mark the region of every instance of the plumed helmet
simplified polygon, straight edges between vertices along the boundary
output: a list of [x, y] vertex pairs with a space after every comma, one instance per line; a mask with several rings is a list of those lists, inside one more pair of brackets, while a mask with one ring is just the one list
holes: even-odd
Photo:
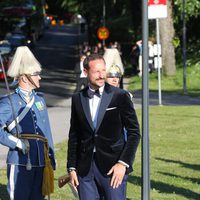
[[106, 49], [104, 54], [103, 56], [106, 63], [106, 70], [107, 72], [109, 68], [113, 65], [117, 65], [120, 69], [122, 74], [124, 73], [124, 70], [122, 62], [121, 57], [118, 50], [115, 48], [110, 48]]
[[120, 69], [117, 65], [113, 65], [108, 69], [107, 73], [107, 77], [114, 77], [121, 78], [122, 74]]
[[33, 54], [32, 53], [27, 46], [21, 46], [17, 48], [12, 61], [9, 68], [7, 72], [7, 75], [14, 78], [18, 78], [19, 76], [24, 74], [31, 75], [35, 75], [40, 73], [42, 69], [40, 64]]

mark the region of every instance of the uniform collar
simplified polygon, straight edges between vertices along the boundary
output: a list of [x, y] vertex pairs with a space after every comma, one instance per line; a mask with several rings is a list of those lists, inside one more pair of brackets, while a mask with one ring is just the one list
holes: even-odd
[[20, 95], [25, 102], [28, 103], [32, 98], [35, 93], [34, 90], [30, 91], [24, 89], [20, 87], [17, 87], [15, 91], [16, 91], [16, 93]]

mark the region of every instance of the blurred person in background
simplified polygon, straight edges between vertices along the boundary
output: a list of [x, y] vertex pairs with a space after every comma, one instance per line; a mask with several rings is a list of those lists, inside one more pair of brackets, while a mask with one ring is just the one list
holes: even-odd
[[[107, 73], [106, 80], [107, 83], [115, 87], [119, 87], [120, 85], [120, 80], [122, 75], [120, 69], [117, 65], [113, 65], [108, 69]], [[126, 142], [127, 140], [127, 136], [125, 128], [124, 130], [124, 136]], [[133, 96], [129, 91], [130, 98], [133, 103]]]
[[107, 70], [106, 81], [106, 82], [113, 86], [118, 87], [119, 87], [120, 83], [120, 81], [122, 74], [120, 69], [117, 65], [113, 65]]
[[76, 92], [80, 91], [82, 89], [87, 86], [88, 82], [87, 77], [84, 72], [83, 62], [86, 56], [83, 54], [81, 55], [80, 56], [80, 61], [76, 63], [75, 68], [74, 70], [76, 75], [76, 79], [77, 85], [75, 91]]
[[107, 72], [109, 68], [113, 65], [117, 65], [120, 69], [122, 75], [120, 81], [120, 88], [124, 89], [123, 88], [123, 82], [124, 68], [121, 57], [119, 51], [115, 48], [107, 48], [107, 50], [106, 48], [103, 56], [106, 63], [106, 70]]

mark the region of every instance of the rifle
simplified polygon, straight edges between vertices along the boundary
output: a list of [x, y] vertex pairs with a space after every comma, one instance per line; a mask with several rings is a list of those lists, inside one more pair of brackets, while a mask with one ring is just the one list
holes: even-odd
[[70, 182], [70, 179], [69, 175], [65, 175], [58, 178], [58, 184], [59, 188], [61, 188], [65, 185]]
[[8, 82], [7, 77], [5, 70], [4, 63], [3, 65], [3, 60], [1, 50], [0, 53], [0, 61], [2, 68], [2, 69], [4, 76], [5, 83], [7, 90], [9, 100], [10, 100], [12, 112], [12, 115], [15, 122], [17, 134], [18, 139], [20, 135], [19, 130], [18, 124], [16, 118], [14, 106], [11, 98], [11, 94]]
[[75, 199], [79, 200], [79, 198], [78, 191], [74, 188], [70, 182], [70, 176], [69, 175], [65, 175], [58, 178], [58, 187], [61, 188], [65, 185], [68, 184], [75, 198]]

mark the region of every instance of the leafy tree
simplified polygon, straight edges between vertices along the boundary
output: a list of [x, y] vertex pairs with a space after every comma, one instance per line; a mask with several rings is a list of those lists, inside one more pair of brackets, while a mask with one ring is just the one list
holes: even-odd
[[[141, 5], [141, 1], [135, 0], [105, 0], [106, 8], [106, 25], [110, 30], [111, 33], [109, 41], [112, 40], [116, 40], [130, 45], [142, 38], [141, 21], [142, 16]], [[160, 20], [160, 31], [162, 47], [163, 68], [166, 75], [173, 75], [176, 73], [175, 56], [175, 48], [180, 49], [181, 45], [182, 37], [182, 4], [183, 0], [168, 0], [168, 18]], [[53, 8], [61, 6], [63, 10], [71, 12], [78, 12], [84, 16], [85, 16], [88, 23], [90, 43], [94, 43], [97, 39], [96, 32], [98, 27], [102, 25], [103, 4], [103, 0], [84, 0], [86, 1], [78, 0], [46, 0], [48, 3], [53, 2]], [[198, 27], [197, 29], [200, 19], [200, 0], [193, 0], [187, 1], [185, 0], [186, 4], [187, 35], [189, 45], [193, 41], [199, 40], [200, 30]], [[155, 38], [155, 22], [149, 20], [150, 28], [150, 36]], [[190, 49], [194, 51], [194, 48], [188, 48]]]
[[[187, 53], [190, 57], [191, 54], [193, 58], [195, 54], [196, 58], [194, 59], [192, 59], [192, 64], [193, 63], [197, 62], [200, 56], [199, 48], [200, 40], [200, 29], [198, 28], [200, 24], [200, 1], [198, 0], [193, 0], [187, 1], [185, 0], [185, 16], [186, 24], [187, 44]], [[182, 0], [176, 0], [174, 3], [174, 21], [176, 32], [176, 37], [179, 38], [181, 45], [182, 37], [182, 32], [183, 32], [182, 28], [182, 24], [183, 4]], [[179, 46], [177, 50], [180, 52], [181, 49], [179, 48], [182, 46]]]
[[160, 20], [160, 31], [162, 50], [162, 55], [163, 67], [163, 71], [165, 75], [175, 75], [176, 73], [176, 68], [175, 53], [175, 49], [173, 45], [173, 39], [175, 35], [175, 32], [173, 22], [173, 17], [172, 4], [171, 0], [168, 0], [167, 3], [167, 14], [168, 12], [167, 18], [165, 18]]

